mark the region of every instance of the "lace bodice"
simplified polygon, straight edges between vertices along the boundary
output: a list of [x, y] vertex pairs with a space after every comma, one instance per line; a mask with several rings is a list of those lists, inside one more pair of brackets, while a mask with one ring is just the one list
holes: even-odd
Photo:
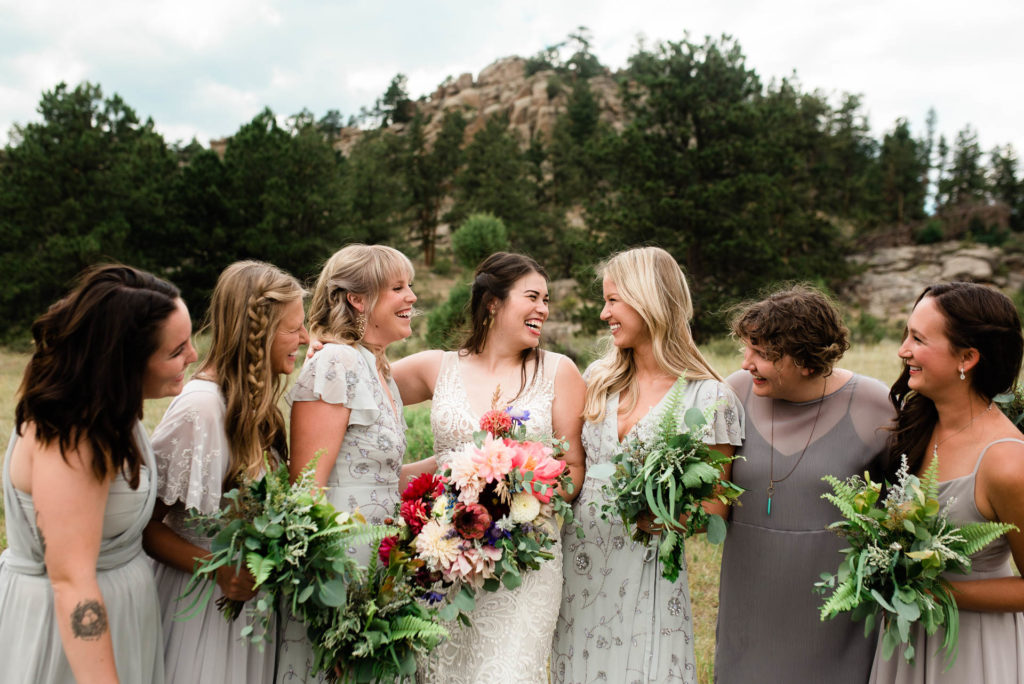
[[[449, 352], [444, 354], [436, 381], [431, 412], [431, 423], [434, 435], [435, 451], [442, 464], [452, 451], [471, 440], [474, 432], [479, 430], [480, 416], [474, 414], [469, 402], [461, 371], [461, 359], [458, 352]], [[559, 355], [541, 351], [542, 367], [537, 377], [511, 405], [517, 409], [530, 410], [530, 418], [527, 424], [528, 433], [542, 435], [552, 435], [551, 407], [554, 397], [554, 380], [558, 365], [563, 357]]]

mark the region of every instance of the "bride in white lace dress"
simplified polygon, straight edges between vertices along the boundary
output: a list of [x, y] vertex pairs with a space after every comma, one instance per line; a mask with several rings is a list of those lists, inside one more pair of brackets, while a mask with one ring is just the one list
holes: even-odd
[[[426, 351], [393, 364], [393, 373], [405, 405], [432, 399], [431, 420], [435, 441], [435, 457], [402, 468], [402, 486], [416, 475], [441, 469], [451, 451], [471, 440], [482, 414], [492, 408], [514, 407], [531, 411], [527, 430], [540, 434], [554, 434], [570, 443], [565, 460], [574, 483], [574, 493], [580, 490], [584, 467], [580, 438], [584, 385], [578, 369], [567, 357], [538, 349], [541, 331], [548, 314], [547, 276], [536, 262], [519, 254], [497, 253], [484, 260], [476, 270], [471, 299], [472, 331], [458, 352]], [[536, 571], [526, 571], [522, 585], [512, 591], [479, 592], [471, 626], [449, 625], [452, 635], [419, 664], [418, 681], [451, 684], [478, 684], [547, 683], [551, 639], [556, 625], [562, 588], [561, 543], [554, 549], [555, 556]]]

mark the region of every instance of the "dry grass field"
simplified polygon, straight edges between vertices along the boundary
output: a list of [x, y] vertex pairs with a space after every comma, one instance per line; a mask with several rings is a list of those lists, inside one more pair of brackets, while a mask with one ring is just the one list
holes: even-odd
[[[721, 555], [720, 548], [709, 545], [702, 537], [689, 541], [687, 550], [688, 568], [694, 619], [699, 681], [711, 683], [714, 655], [714, 634], [718, 603], [718, 578]], [[896, 377], [899, 367], [896, 351], [898, 344], [892, 340], [872, 345], [855, 345], [843, 360], [842, 366], [860, 373], [878, 378], [888, 384]], [[24, 366], [28, 358], [26, 354], [0, 350], [0, 434], [9, 435], [13, 427], [14, 399]], [[705, 346], [704, 351], [713, 365], [725, 376], [739, 368], [740, 360], [737, 343], [731, 340], [721, 340]], [[150, 433], [158, 422], [170, 400], [147, 401], [144, 412], [144, 421]], [[6, 536], [3, 526], [3, 508], [0, 504], [0, 550], [6, 546]], [[401, 356], [404, 350], [396, 348], [394, 356]]]

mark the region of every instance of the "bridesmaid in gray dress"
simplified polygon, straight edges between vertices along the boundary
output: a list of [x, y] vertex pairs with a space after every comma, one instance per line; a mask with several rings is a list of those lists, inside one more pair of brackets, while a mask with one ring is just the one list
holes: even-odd
[[[940, 503], [952, 502], [949, 517], [957, 522], [1003, 521], [1024, 529], [1024, 435], [991, 403], [994, 396], [1010, 388], [1020, 373], [1023, 344], [1020, 319], [1011, 300], [995, 290], [971, 283], [945, 283], [926, 288], [912, 312], [899, 354], [906, 366], [891, 390], [892, 403], [900, 412], [889, 452], [894, 460], [905, 453], [912, 472], [924, 472], [937, 457]], [[1024, 567], [1024, 532], [1011, 532], [973, 555], [970, 575], [948, 574], [960, 614], [958, 656], [950, 667], [941, 648], [942, 630], [929, 637], [919, 624], [912, 627], [916, 664], [907, 665], [899, 648], [887, 662], [878, 647], [871, 676], [871, 682], [909, 684], [1006, 684], [1024, 682], [1024, 580], [1012, 571], [1011, 558], [1018, 568]]]
[[842, 479], [868, 470], [881, 471], [892, 413], [883, 383], [833, 366], [848, 348], [848, 333], [833, 302], [816, 290], [799, 286], [774, 293], [766, 299], [743, 308], [733, 323], [733, 333], [744, 342], [742, 370], [727, 378], [746, 410], [746, 438], [732, 469], [733, 482], [746, 490], [732, 513], [721, 568], [715, 675], [720, 684], [819, 682], [862, 684], [868, 680], [874, 643], [864, 636], [863, 625], [844, 616], [822, 623], [819, 616], [820, 597], [812, 591], [822, 572], [835, 572], [844, 542], [824, 527], [839, 517], [835, 507], [820, 498], [829, 489], [821, 479], [827, 473]]
[[[341, 511], [359, 511], [368, 522], [379, 524], [392, 515], [399, 497], [399, 475], [405, 448], [405, 425], [401, 400], [385, 355], [387, 345], [408, 337], [416, 296], [412, 290], [413, 266], [399, 251], [380, 245], [349, 245], [335, 253], [326, 263], [315, 286], [309, 314], [311, 336], [325, 344], [304, 364], [292, 393], [290, 469], [293, 479], [320, 453], [315, 468], [317, 482], [326, 489], [329, 501]], [[302, 623], [287, 618], [279, 639], [276, 681], [286, 683], [324, 681], [311, 676], [312, 654]], [[362, 565], [369, 561], [372, 548], [350, 549]]]
[[158, 468], [160, 498], [143, 538], [146, 551], [157, 560], [155, 575], [163, 616], [167, 684], [206, 682], [230, 684], [257, 684], [273, 682], [277, 630], [269, 630], [264, 648], [251, 644], [240, 634], [250, 621], [243, 617], [228, 623], [215, 603], [222, 597], [245, 602], [253, 597], [254, 577], [247, 571], [224, 566], [218, 573], [215, 591], [198, 615], [182, 619], [194, 597], [184, 597], [196, 560], [209, 556], [211, 539], [198, 534], [187, 523], [190, 510], [211, 515], [228, 503], [221, 495], [246, 480], [263, 476], [265, 452], [279, 458], [288, 455], [285, 422], [277, 403], [283, 390], [281, 376], [294, 370], [297, 348], [309, 340], [304, 326], [303, 289], [296, 279], [269, 264], [252, 261], [234, 263], [222, 272], [212, 296], [207, 326], [211, 336], [210, 348], [192, 380], [170, 406], [154, 432], [153, 442]]
[[[710, 433], [705, 439], [714, 449], [730, 455], [743, 439], [743, 413], [737, 399], [695, 346], [688, 326], [693, 309], [685, 277], [675, 260], [663, 249], [648, 247], [619, 253], [601, 266], [605, 303], [600, 318], [609, 325], [612, 340], [607, 353], [584, 373], [587, 385], [583, 435], [587, 469], [609, 461], [627, 439], [651, 439], [667, 408], [667, 397], [675, 387], [682, 391], [678, 422], [689, 407], [712, 411]], [[564, 531], [563, 591], [560, 612], [553, 642], [552, 673], [554, 682], [573, 684], [597, 682], [696, 682], [691, 607], [685, 566], [675, 584], [662, 578], [657, 553], [658, 536], [645, 546], [631, 540], [632, 531], [616, 520], [606, 521], [601, 518], [601, 505], [607, 503], [599, 481], [586, 479], [575, 505], [575, 517], [586, 538], [577, 540], [575, 525]], [[658, 533], [645, 521], [643, 528]]]
[[36, 347], [24, 374], [16, 410], [16, 427], [3, 463], [8, 548], [0, 558], [0, 669], [4, 681], [40, 684], [70, 684], [76, 681], [164, 682], [163, 659], [159, 606], [149, 564], [141, 550], [141, 534], [157, 498], [153, 454], [140, 422], [144, 399], [175, 395], [181, 391], [187, 365], [195, 360], [188, 311], [172, 284], [126, 266], [106, 265], [86, 270], [74, 290], [35, 321], [32, 329]]

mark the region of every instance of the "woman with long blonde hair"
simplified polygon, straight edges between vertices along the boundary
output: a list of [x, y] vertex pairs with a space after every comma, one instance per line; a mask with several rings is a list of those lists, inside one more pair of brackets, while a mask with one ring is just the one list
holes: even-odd
[[[405, 449], [405, 423], [398, 389], [391, 377], [386, 351], [388, 345], [410, 336], [416, 296], [412, 290], [413, 266], [401, 252], [383, 245], [350, 244], [332, 255], [323, 267], [314, 290], [309, 313], [311, 335], [324, 344], [304, 365], [291, 393], [291, 456], [288, 464], [294, 480], [316, 457], [315, 476], [333, 505], [340, 510], [357, 510], [370, 522], [379, 524], [393, 514], [399, 497], [399, 473]], [[303, 624], [288, 618], [279, 639], [277, 681], [290, 683], [311, 681], [312, 655]], [[371, 548], [354, 549], [361, 563], [369, 561]]]
[[[745, 435], [743, 412], [735, 396], [698, 350], [689, 328], [694, 309], [684, 274], [674, 259], [661, 248], [643, 247], [617, 253], [597, 268], [603, 283], [604, 305], [600, 318], [609, 325], [608, 351], [583, 374], [587, 383], [582, 436], [587, 468], [609, 461], [626, 440], [653, 438], [669, 404], [669, 395], [677, 393], [678, 424], [685, 429], [683, 414], [692, 407], [712, 411], [707, 441], [712, 448], [731, 456]], [[696, 671], [689, 592], [685, 569], [675, 584], [662, 578], [657, 555], [658, 531], [646, 521], [639, 524], [655, 536], [648, 547], [630, 540], [633, 531], [601, 517], [601, 507], [608, 502], [601, 491], [601, 482], [586, 480], [575, 505], [576, 524], [582, 527], [586, 538], [577, 540], [574, 527], [564, 530], [564, 586], [560, 613], [553, 645], [552, 675], [555, 682], [609, 681], [696, 682]]]
[[[213, 292], [206, 327], [211, 336], [210, 348], [192, 379], [168, 409], [153, 435], [159, 473], [159, 500], [143, 539], [148, 553], [158, 560], [156, 579], [163, 610], [167, 683], [228, 682], [237, 684], [273, 681], [275, 634], [268, 635], [269, 647], [261, 650], [247, 643], [240, 633], [246, 624], [244, 619], [226, 622], [211, 599], [202, 614], [185, 621], [176, 618], [189, 604], [180, 601], [196, 560], [209, 555], [210, 540], [199, 535], [186, 524], [189, 510], [211, 515], [222, 507], [222, 494], [247, 480], [261, 477], [268, 462], [272, 467], [288, 455], [284, 418], [277, 404], [283, 390], [282, 376], [292, 372], [299, 346], [308, 342], [303, 309], [304, 290], [295, 278], [269, 264], [253, 261], [233, 263], [222, 273]], [[246, 601], [254, 596], [252, 576], [245, 570], [238, 574], [227, 566], [218, 572], [215, 596]]]

